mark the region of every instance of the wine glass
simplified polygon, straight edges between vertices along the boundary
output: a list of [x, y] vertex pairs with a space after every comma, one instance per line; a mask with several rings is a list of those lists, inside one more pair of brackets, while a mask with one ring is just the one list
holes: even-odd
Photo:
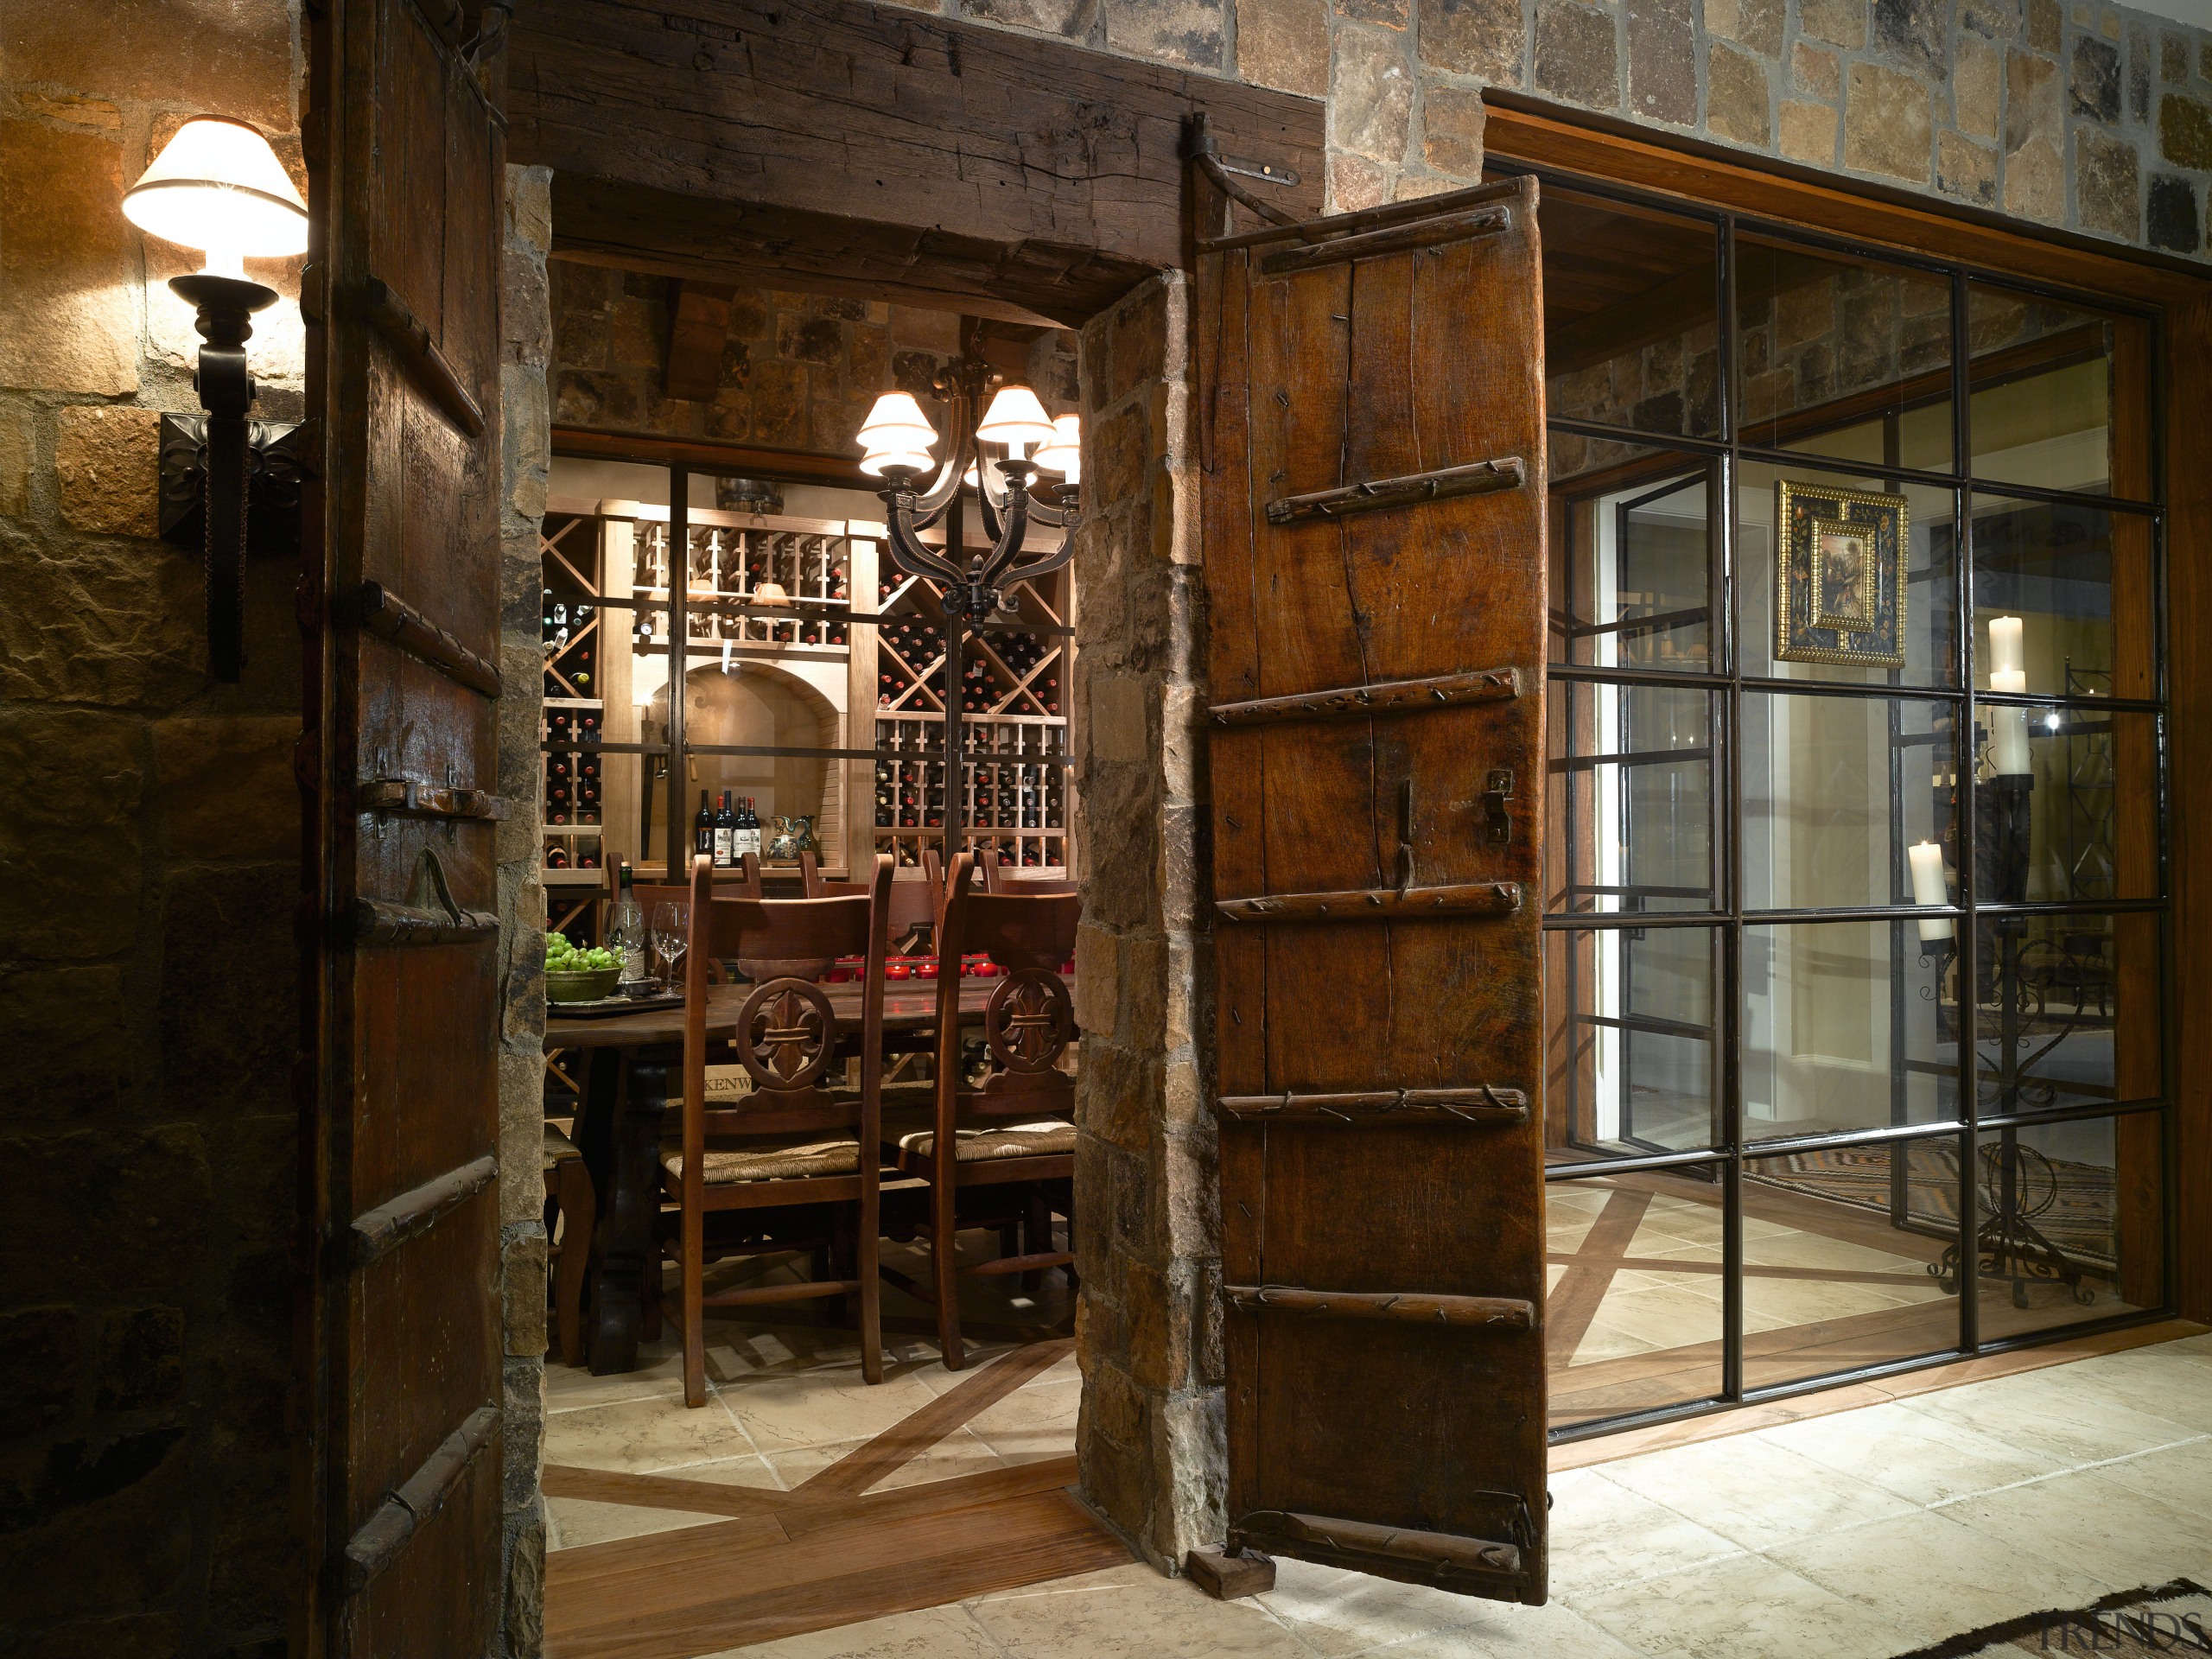
[[677, 970], [688, 946], [689, 903], [665, 900], [656, 906], [652, 920], [652, 932], [654, 946], [667, 966], [670, 989], [677, 989]]

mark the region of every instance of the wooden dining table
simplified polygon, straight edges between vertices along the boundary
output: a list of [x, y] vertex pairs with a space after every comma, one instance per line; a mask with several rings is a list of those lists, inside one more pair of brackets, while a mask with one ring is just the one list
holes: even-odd
[[[672, 1109], [680, 1107], [684, 1009], [676, 1004], [624, 1014], [564, 1016], [558, 1003], [549, 1005], [543, 1049], [582, 1052], [578, 1113], [573, 1136], [592, 1178], [598, 1209], [587, 1274], [585, 1343], [591, 1372], [601, 1375], [634, 1370], [643, 1321], [645, 1275], [652, 1259], [652, 1230], [660, 1208], [659, 1160], [662, 1139], [677, 1132]], [[937, 1020], [938, 981], [914, 978], [887, 987], [883, 1022], [887, 1038], [932, 1029]], [[706, 1030], [710, 1041], [732, 1039], [750, 983], [709, 986]], [[845, 982], [821, 986], [842, 1032], [857, 1034], [861, 1022], [861, 984]], [[980, 1026], [999, 977], [972, 976], [961, 986], [961, 1024]]]

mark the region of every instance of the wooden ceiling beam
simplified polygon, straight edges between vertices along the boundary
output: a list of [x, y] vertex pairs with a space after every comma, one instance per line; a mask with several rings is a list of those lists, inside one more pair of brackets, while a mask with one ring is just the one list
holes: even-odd
[[507, 54], [510, 159], [555, 169], [555, 247], [569, 256], [728, 281], [779, 272], [817, 287], [982, 313], [988, 295], [1008, 321], [1078, 324], [1151, 273], [1184, 262], [1184, 125], [1202, 109], [1224, 151], [1292, 169], [1301, 181], [1290, 189], [1255, 185], [1298, 218], [1319, 213], [1325, 123], [1321, 102], [1075, 48], [1065, 42], [855, 0], [536, 0], [517, 10]]

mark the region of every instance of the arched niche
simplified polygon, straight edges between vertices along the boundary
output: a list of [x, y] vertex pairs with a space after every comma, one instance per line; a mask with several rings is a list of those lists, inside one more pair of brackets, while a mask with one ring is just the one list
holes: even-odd
[[[753, 798], [766, 833], [779, 815], [808, 817], [824, 854], [841, 844], [842, 811], [840, 772], [832, 760], [801, 757], [702, 753], [696, 748], [737, 745], [827, 749], [842, 746], [840, 712], [825, 694], [798, 676], [769, 663], [740, 658], [725, 667], [713, 662], [693, 666], [686, 679], [686, 817], [696, 810], [701, 790], [715, 801], [725, 788], [735, 798]], [[655, 693], [648, 723], [666, 732], [669, 690], [664, 684]]]

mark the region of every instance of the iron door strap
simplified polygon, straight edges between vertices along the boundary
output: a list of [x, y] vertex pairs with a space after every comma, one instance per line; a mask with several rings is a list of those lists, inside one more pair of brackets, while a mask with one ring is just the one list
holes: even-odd
[[1415, 713], [1432, 709], [1510, 700], [1521, 695], [1519, 671], [1508, 667], [1465, 671], [1211, 705], [1208, 715], [1217, 726], [1236, 728], [1281, 722], [1350, 718], [1383, 714]]
[[1224, 1295], [1231, 1306], [1249, 1311], [1267, 1311], [1297, 1316], [1435, 1324], [1527, 1331], [1536, 1327], [1535, 1306], [1526, 1299], [1427, 1293], [1319, 1291], [1300, 1287], [1279, 1285], [1244, 1286], [1224, 1285]]
[[1331, 264], [1433, 248], [1476, 237], [1498, 235], [1511, 228], [1513, 216], [1511, 208], [1500, 204], [1439, 218], [1351, 234], [1313, 245], [1282, 249], [1262, 255], [1259, 269], [1263, 277], [1292, 274]]
[[1326, 490], [1282, 498], [1269, 503], [1265, 512], [1269, 524], [1277, 526], [1338, 519], [1361, 513], [1411, 506], [1517, 488], [1526, 483], [1527, 467], [1519, 455], [1510, 455], [1418, 473], [1365, 480]]
[[1288, 1090], [1276, 1096], [1223, 1096], [1216, 1102], [1219, 1112], [1235, 1121], [1256, 1122], [1354, 1123], [1418, 1122], [1425, 1125], [1446, 1122], [1519, 1124], [1529, 1119], [1529, 1099], [1523, 1090], [1479, 1084], [1465, 1088], [1400, 1089], [1351, 1092], [1300, 1093]]
[[1445, 1589], [1462, 1589], [1468, 1581], [1520, 1578], [1524, 1572], [1522, 1549], [1514, 1542], [1473, 1538], [1294, 1512], [1263, 1510], [1249, 1513], [1230, 1529], [1230, 1546], [1232, 1550], [1256, 1548], [1299, 1555], [1309, 1560], [1364, 1570], [1402, 1581], [1426, 1582]]
[[1422, 887], [1384, 888], [1273, 895], [1217, 900], [1214, 908], [1218, 919], [1230, 922], [1322, 922], [1395, 921], [1471, 917], [1507, 917], [1520, 910], [1522, 896], [1518, 882], [1478, 882]]

